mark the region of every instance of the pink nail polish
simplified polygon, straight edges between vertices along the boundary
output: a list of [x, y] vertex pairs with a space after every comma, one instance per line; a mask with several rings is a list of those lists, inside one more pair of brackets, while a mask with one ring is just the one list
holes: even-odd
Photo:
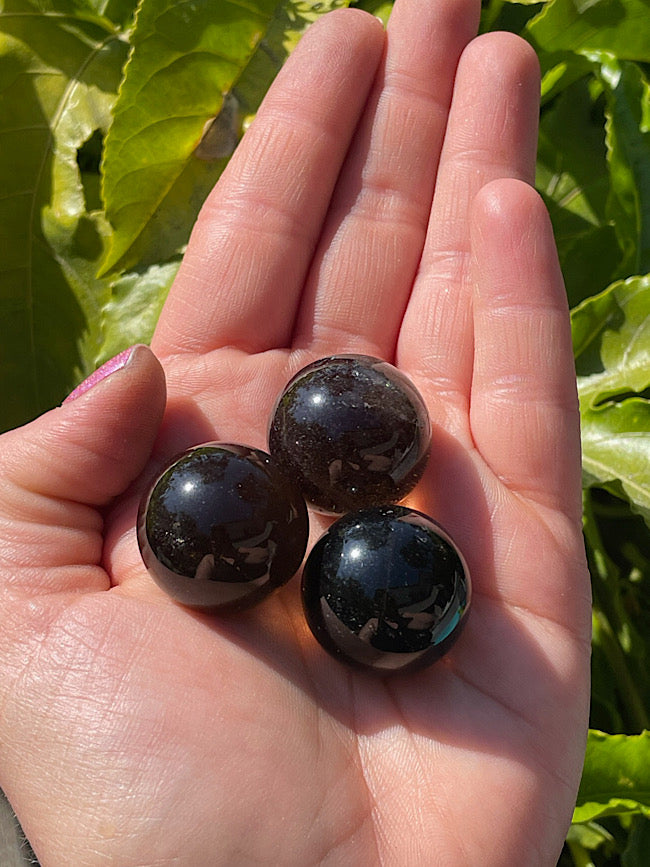
[[74, 400], [92, 388], [98, 383], [113, 373], [125, 367], [129, 362], [138, 346], [137, 344], [123, 351], [107, 361], [85, 379], [64, 399], [63, 404]]

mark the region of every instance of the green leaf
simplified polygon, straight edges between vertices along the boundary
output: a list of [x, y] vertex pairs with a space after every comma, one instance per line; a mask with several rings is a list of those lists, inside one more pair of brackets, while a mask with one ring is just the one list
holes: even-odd
[[97, 14], [119, 25], [123, 26], [127, 23], [132, 21], [137, 5], [137, 0], [79, 0], [80, 5], [82, 3], [95, 10]]
[[[4, 338], [0, 345], [0, 380], [6, 396], [0, 411], [0, 429], [18, 426], [61, 400], [71, 387], [116, 348], [123, 348], [127, 341], [148, 340], [200, 205], [225, 164], [235, 144], [244, 111], [254, 112], [278, 69], [310, 21], [343, 2], [276, 2], [273, 17], [237, 83], [240, 91], [226, 95], [215, 123], [200, 140], [200, 148], [181, 172], [162, 206], [158, 207], [141, 238], [137, 268], [125, 274], [124, 263], [109, 276], [96, 276], [113, 232], [102, 210], [98, 166], [129, 47], [120, 25], [129, 21], [135, 5], [131, 0], [49, 0], [8, 0], [0, 17], [0, 145], [4, 157], [0, 169], [4, 195], [0, 202], [0, 324]], [[192, 62], [195, 48], [182, 45], [176, 58], [178, 94], [197, 90]], [[222, 55], [232, 48], [233, 30], [221, 27]], [[192, 16], [183, 32], [186, 41], [206, 37], [194, 31]], [[234, 7], [248, 21], [252, 2]]]
[[633, 63], [619, 63], [611, 59], [601, 65], [601, 77], [607, 99], [607, 145], [612, 184], [612, 195], [610, 201], [610, 213], [618, 235], [620, 244], [625, 254], [622, 274], [644, 274], [650, 272], [650, 86], [640, 67]]
[[133, 16], [137, 0], [27, 0], [35, 11], [43, 15], [50, 16], [57, 14], [96, 24], [109, 31], [122, 28]]
[[103, 162], [103, 190], [107, 216], [115, 230], [103, 270], [163, 262], [176, 253], [187, 239], [188, 220], [192, 222], [205, 195], [224, 167], [200, 160], [194, 154], [207, 121], [219, 114], [225, 94], [229, 92], [261, 38], [276, 0], [245, 6], [226, 0], [218, 4], [204, 0], [191, 4], [179, 4], [170, 0], [141, 0], [131, 38], [132, 49], [114, 112], [114, 119], [107, 137]]
[[[350, 0], [285, 0], [277, 5], [264, 35], [235, 85], [232, 94], [235, 103], [238, 107], [244, 130], [249, 125], [270, 85], [289, 55], [294, 49], [308, 26], [321, 16], [337, 8], [348, 6]], [[390, 9], [367, 9], [379, 15], [388, 14]]]
[[115, 281], [111, 288], [111, 297], [103, 307], [101, 313], [102, 327], [102, 341], [92, 367], [98, 366], [125, 348], [136, 343], [150, 341], [162, 307], [180, 265], [180, 261], [159, 265], [154, 265], [142, 273], [127, 273]]
[[527, 34], [538, 51], [553, 52], [567, 50], [579, 53], [608, 52], [622, 59], [650, 61], [650, 0], [553, 0], [527, 25]]
[[650, 526], [650, 404], [647, 400], [629, 399], [621, 403], [613, 403], [594, 411], [588, 411], [583, 414], [583, 476], [585, 486], [599, 484], [626, 497]]
[[137, 0], [86, 0], [90, 5], [96, 9], [97, 13], [114, 24], [122, 29], [131, 24], [137, 7]]
[[524, 29], [528, 21], [532, 19], [539, 11], [547, 0], [521, 0], [484, 0], [481, 4], [481, 13], [479, 33], [498, 30], [519, 33]]
[[[159, 248], [160, 259], [164, 259], [175, 245], [182, 248], [189, 236], [196, 214], [237, 143], [241, 129], [249, 123], [286, 58], [295, 47], [307, 27], [320, 16], [335, 8], [347, 5], [347, 0], [325, 0], [319, 3], [312, 0], [286, 0], [278, 4], [263, 36], [230, 92], [225, 94], [218, 115], [204, 125], [200, 142], [172, 192], [157, 211], [157, 217], [166, 216], [147, 226], [142, 237]], [[154, 329], [156, 320], [179, 264], [177, 258], [166, 265], [151, 264], [144, 273], [127, 273], [114, 284], [111, 299], [103, 310], [102, 323], [104, 344], [99, 348], [95, 365], [136, 341], [148, 341]], [[170, 225], [177, 225], [177, 230], [173, 239], [160, 233], [160, 222], [168, 229]], [[184, 177], [192, 179], [193, 188], [183, 193], [181, 186]], [[149, 262], [150, 255], [140, 255], [140, 261]], [[180, 204], [175, 198], [180, 189]], [[197, 183], [196, 177], [204, 179]]]
[[584, 768], [573, 817], [573, 822], [585, 822], [611, 815], [630, 813], [641, 813], [650, 817], [650, 731], [637, 735], [610, 735], [599, 731], [589, 730]]
[[584, 77], [562, 92], [543, 112], [540, 125], [537, 177], [537, 187], [570, 214], [578, 217], [584, 225], [599, 226], [606, 222], [605, 212], [609, 190], [609, 181], [603, 125], [602, 107], [598, 105], [591, 92], [589, 82]]
[[602, 291], [620, 273], [622, 256], [615, 229], [610, 225], [582, 227], [572, 226], [566, 212], [559, 213], [555, 204], [547, 200], [547, 205], [556, 229], [556, 241], [570, 305], [575, 306], [589, 296]]
[[89, 321], [97, 312], [97, 286], [93, 280], [107, 228], [100, 215], [87, 215], [77, 157], [78, 150], [98, 130], [107, 127], [127, 48], [115, 31], [77, 17], [74, 4], [68, 3], [69, 13], [39, 14], [27, 0], [8, 0], [0, 17], [0, 108], [0, 184], [4, 192], [0, 202], [0, 313], [2, 340], [0, 347], [0, 383], [4, 396], [0, 421], [2, 430], [20, 424], [61, 400], [74, 381], [75, 371], [84, 367], [82, 345]]
[[619, 272], [621, 253], [615, 230], [610, 224], [608, 205], [610, 193], [610, 178], [604, 131], [603, 99], [593, 80], [583, 77], [566, 88], [543, 108], [540, 122], [536, 182], [537, 189], [542, 193], [550, 213], [570, 303], [572, 307], [588, 296], [603, 290]]
[[599, 295], [587, 300], [572, 312], [572, 325], [582, 423], [583, 465], [585, 485], [603, 485], [625, 496], [646, 519], [650, 519], [650, 402], [643, 394], [650, 385], [650, 275], [615, 283]]
[[622, 398], [631, 392], [642, 393], [650, 384], [650, 275], [614, 283], [603, 292], [587, 300], [572, 312], [572, 329], [581, 404], [584, 410], [597, 410], [606, 402], [615, 397]]
[[200, 0], [188, 5], [166, 0], [142, 0], [131, 39], [132, 49], [106, 144], [103, 163], [103, 189], [107, 216], [115, 231], [101, 272], [164, 262], [182, 250], [202, 203], [222, 171], [238, 139], [243, 114], [255, 112], [271, 80], [309, 20], [341, 3], [291, 2], [287, 0]]
[[576, 854], [582, 855], [588, 850], [602, 849], [610, 855], [615, 849], [615, 841], [611, 834], [602, 826], [594, 822], [572, 824], [567, 835], [567, 842], [574, 858], [575, 864], [593, 865], [591, 859], [583, 856], [583, 860], [576, 860]]
[[543, 105], [567, 87], [592, 72], [595, 62], [587, 58], [569, 51], [560, 51], [556, 52], [541, 52], [539, 59], [542, 77], [541, 84], [541, 100]]

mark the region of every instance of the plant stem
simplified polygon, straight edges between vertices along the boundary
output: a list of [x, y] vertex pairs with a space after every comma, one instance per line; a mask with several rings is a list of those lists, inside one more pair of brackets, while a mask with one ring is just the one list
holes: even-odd
[[640, 731], [650, 728], [650, 719], [628, 664], [628, 658], [621, 645], [619, 635], [623, 625], [617, 605], [618, 587], [618, 568], [607, 554], [601, 537], [590, 494], [587, 490], [584, 496], [584, 532], [591, 575], [594, 600], [593, 615], [601, 647], [616, 678], [618, 694], [625, 709], [628, 721], [635, 731]]
[[605, 614], [600, 610], [594, 608], [594, 618], [597, 624], [600, 643], [616, 679], [617, 689], [625, 706], [629, 720], [635, 731], [641, 731], [650, 728], [650, 721], [643, 702], [628, 667], [626, 657], [614, 632]]
[[594, 863], [588, 851], [580, 844], [574, 841], [567, 840], [567, 844], [571, 854], [575, 867], [595, 867]]

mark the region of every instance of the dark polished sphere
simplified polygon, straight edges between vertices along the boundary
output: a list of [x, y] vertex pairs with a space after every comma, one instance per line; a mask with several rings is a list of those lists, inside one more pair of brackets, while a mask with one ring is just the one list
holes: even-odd
[[469, 575], [465, 562], [447, 533], [429, 517], [420, 512], [400, 506], [385, 506], [355, 511], [336, 521], [314, 546], [305, 565], [302, 582], [303, 605], [308, 624], [319, 643], [332, 655], [342, 661], [384, 673], [422, 668], [440, 658], [457, 639], [469, 609], [471, 590]]
[[308, 520], [305, 502], [294, 486], [283, 477], [265, 452], [234, 444], [209, 443], [189, 450], [178, 458], [160, 475], [142, 501], [138, 521], [138, 540], [145, 565], [156, 582], [177, 601], [197, 609], [244, 608], [256, 603], [289, 580], [300, 567], [308, 541]]
[[318, 510], [329, 513], [340, 513], [363, 507], [402, 500], [422, 477], [429, 453], [431, 430], [427, 409], [419, 393], [407, 377], [391, 364], [370, 356], [356, 355], [327, 357], [305, 367], [289, 383], [276, 403], [269, 428], [269, 451], [287, 475], [296, 480], [307, 500]]

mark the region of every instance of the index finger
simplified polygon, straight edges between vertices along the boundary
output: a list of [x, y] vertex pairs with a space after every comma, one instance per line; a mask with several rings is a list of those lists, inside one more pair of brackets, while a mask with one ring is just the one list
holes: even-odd
[[250, 351], [261, 351], [288, 343], [302, 286], [343, 159], [369, 91], [384, 44], [384, 32], [379, 20], [359, 10], [340, 10], [326, 15], [311, 27], [276, 78], [257, 115], [222, 176], [201, 210], [180, 270], [160, 318], [152, 346], [159, 355], [180, 351], [203, 352], [229, 344]]

